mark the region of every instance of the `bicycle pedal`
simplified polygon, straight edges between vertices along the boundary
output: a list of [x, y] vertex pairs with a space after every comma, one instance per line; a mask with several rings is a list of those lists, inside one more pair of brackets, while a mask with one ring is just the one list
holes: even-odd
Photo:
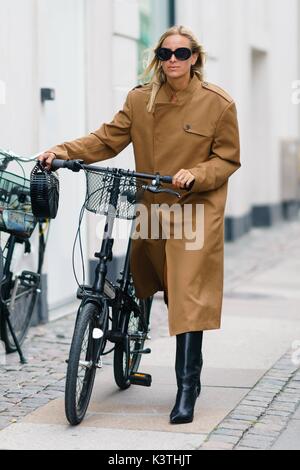
[[147, 354], [145, 355], [150, 354], [151, 354], [152, 350], [150, 348], [146, 348], [148, 349], [134, 351], [134, 353], [143, 354]]
[[150, 387], [152, 383], [152, 377], [150, 374], [138, 373], [133, 373], [129, 378], [131, 384], [133, 385], [137, 385], [141, 386]]

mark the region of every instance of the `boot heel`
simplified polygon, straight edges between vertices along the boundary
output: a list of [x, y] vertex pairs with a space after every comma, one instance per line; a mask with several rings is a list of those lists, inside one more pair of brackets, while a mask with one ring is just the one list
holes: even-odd
[[194, 418], [194, 410], [196, 401], [198, 396], [197, 393], [197, 388], [193, 388], [193, 390], [188, 390], [178, 391], [177, 398], [175, 406], [172, 411], [170, 417], [170, 424], [184, 424], [191, 423]]

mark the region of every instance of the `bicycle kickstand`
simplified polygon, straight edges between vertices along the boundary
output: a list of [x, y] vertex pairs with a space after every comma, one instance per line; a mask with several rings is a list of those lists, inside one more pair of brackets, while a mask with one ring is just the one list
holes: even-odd
[[19, 355], [21, 365], [22, 364], [27, 364], [28, 362], [24, 356], [21, 348], [11, 323], [9, 316], [9, 312], [6, 312], [6, 320], [11, 334]]

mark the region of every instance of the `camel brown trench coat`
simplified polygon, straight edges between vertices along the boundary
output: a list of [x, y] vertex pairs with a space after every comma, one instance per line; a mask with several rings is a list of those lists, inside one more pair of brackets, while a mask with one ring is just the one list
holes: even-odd
[[146, 108], [150, 94], [150, 85], [138, 87], [129, 92], [123, 110], [117, 113], [111, 123], [102, 125], [99, 129], [84, 137], [51, 148], [58, 158], [67, 159], [82, 159], [89, 164], [113, 158], [132, 142], [134, 149], [137, 172], [156, 173], [174, 176], [180, 169], [189, 169], [196, 179], [191, 191], [179, 190], [182, 197], [178, 200], [176, 196], [165, 194], [156, 195], [145, 193], [143, 202], [147, 205], [166, 203], [170, 205], [175, 203], [196, 205], [203, 204], [204, 210], [204, 241], [203, 247], [195, 251], [187, 250], [186, 239], [145, 238], [133, 240], [131, 255], [131, 269], [138, 298], [145, 298], [165, 289], [164, 280], [164, 269], [167, 262], [167, 283], [169, 302], [169, 329], [171, 337], [185, 332], [220, 329], [223, 294], [224, 229], [224, 215], [228, 185], [228, 179], [240, 166], [239, 134], [235, 102], [225, 91], [214, 85], [202, 82], [194, 75], [187, 89], [177, 93], [177, 101], [172, 100], [172, 90], [167, 83], [162, 86], [156, 98], [154, 112], [150, 114]]

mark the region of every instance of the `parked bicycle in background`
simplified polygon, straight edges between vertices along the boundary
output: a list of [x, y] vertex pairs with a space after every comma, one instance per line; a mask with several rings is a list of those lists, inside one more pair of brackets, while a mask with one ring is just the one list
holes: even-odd
[[[31, 202], [30, 185], [30, 179], [26, 178], [23, 165], [35, 161], [36, 157], [29, 159], [22, 158], [15, 154], [0, 149], [0, 233], [1, 237], [0, 260], [0, 338], [5, 345], [6, 353], [18, 352], [22, 363], [27, 363], [21, 348], [26, 337], [41, 290], [40, 283], [50, 221], [42, 217], [38, 218], [33, 215]], [[32, 267], [27, 260], [32, 250], [32, 235], [37, 226], [38, 232], [38, 244], [36, 266]], [[18, 170], [13, 172], [7, 171], [8, 166], [14, 164]], [[17, 267], [17, 261], [21, 262], [22, 268]]]

